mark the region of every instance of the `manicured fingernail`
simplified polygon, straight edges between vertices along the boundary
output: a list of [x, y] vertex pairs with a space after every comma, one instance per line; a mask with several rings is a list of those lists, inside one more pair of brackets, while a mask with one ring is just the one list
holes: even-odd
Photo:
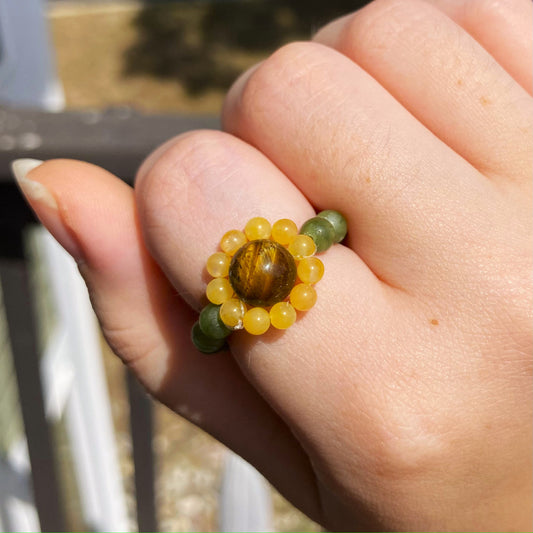
[[38, 218], [54, 237], [76, 261], [80, 262], [82, 259], [81, 249], [76, 238], [64, 222], [60, 207], [56, 199], [49, 189], [42, 182], [31, 179], [30, 174], [41, 165], [44, 161], [33, 159], [18, 159], [11, 162], [11, 167], [13, 174], [20, 189]]

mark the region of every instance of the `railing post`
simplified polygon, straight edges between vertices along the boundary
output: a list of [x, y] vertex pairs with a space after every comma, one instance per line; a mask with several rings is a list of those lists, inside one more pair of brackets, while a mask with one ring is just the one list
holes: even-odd
[[86, 527], [93, 531], [128, 531], [127, 512], [114, 435], [109, 395], [102, 361], [99, 330], [90, 302], [86, 286], [81, 277], [74, 261], [46, 230], [40, 228], [38, 243], [46, 269], [53, 302], [57, 311], [59, 324], [66, 336], [66, 359], [72, 372], [72, 387], [65, 402], [66, 421], [76, 476], [79, 488]]
[[25, 430], [32, 473], [32, 479], [35, 503], [42, 531], [65, 531], [65, 520], [60, 498], [60, 491], [57, 474], [57, 462], [54, 454], [50, 432], [45, 416], [43, 392], [40, 376], [40, 366], [35, 312], [34, 308], [27, 261], [24, 255], [22, 226], [10, 235], [11, 243], [18, 241], [17, 249], [12, 249], [9, 258], [3, 255], [0, 260], [0, 274], [9, 335], [18, 387], [20, 403]]
[[243, 459], [229, 450], [226, 457], [219, 502], [219, 531], [231, 533], [242, 532], [270, 532], [274, 531], [272, 524], [272, 502], [269, 487], [262, 475]]
[[156, 514], [154, 461], [153, 448], [153, 408], [152, 401], [131, 373], [127, 371], [127, 384], [130, 409], [130, 424], [133, 449], [135, 484], [137, 519], [139, 532], [154, 532], [159, 531]]

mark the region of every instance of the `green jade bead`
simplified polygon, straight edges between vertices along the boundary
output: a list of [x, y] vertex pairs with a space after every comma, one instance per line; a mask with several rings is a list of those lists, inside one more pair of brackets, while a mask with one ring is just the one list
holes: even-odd
[[300, 230], [300, 234], [307, 235], [312, 238], [315, 243], [318, 253], [325, 251], [335, 242], [335, 231], [334, 227], [327, 219], [317, 216], [310, 219], [304, 223]]
[[201, 330], [207, 337], [218, 340], [220, 339], [224, 339], [232, 332], [222, 321], [219, 314], [220, 306], [212, 303], [210, 303], [201, 311], [198, 322]]
[[203, 353], [207, 354], [211, 354], [220, 351], [224, 348], [226, 343], [224, 339], [215, 339], [205, 335], [201, 329], [198, 320], [194, 325], [191, 332], [191, 339], [193, 343], [197, 350]]
[[329, 221], [332, 225], [335, 231], [335, 243], [339, 243], [345, 238], [347, 231], [347, 222], [343, 215], [337, 211], [333, 210], [325, 210], [320, 212], [317, 216], [325, 219]]

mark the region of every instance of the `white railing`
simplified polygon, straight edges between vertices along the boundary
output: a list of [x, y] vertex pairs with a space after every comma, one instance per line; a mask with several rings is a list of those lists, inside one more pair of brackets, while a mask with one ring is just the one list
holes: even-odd
[[[40, 373], [46, 417], [50, 424], [64, 418], [84, 522], [91, 531], [129, 531], [132, 520], [128, 519], [123, 481], [121, 477], [100, 345], [101, 338], [84, 283], [73, 260], [42, 227], [35, 238], [37, 254], [43, 264], [40, 270], [43, 282], [50, 290], [50, 300], [57, 316], [40, 360]], [[258, 472], [236, 455], [228, 451], [221, 487], [219, 503], [219, 530], [223, 532], [254, 531], [272, 531], [271, 499], [268, 485]], [[33, 502], [31, 486], [32, 475], [25, 437], [21, 437], [12, 445], [6, 461], [0, 462], [0, 531], [40, 531], [38, 514]], [[147, 462], [150, 457], [136, 461], [137, 465]]]
[[43, 246], [43, 259], [48, 273], [52, 296], [59, 318], [52, 351], [46, 353], [43, 361], [44, 367], [53, 365], [53, 371], [43, 372], [43, 380], [48, 398], [56, 398], [56, 416], [64, 409], [71, 443], [74, 467], [82, 501], [84, 522], [96, 531], [128, 531], [126, 506], [114, 436], [110, 405], [101, 355], [99, 330], [89, 300], [86, 287], [73, 260], [44, 229], [40, 240]]
[[[110, 403], [106, 385], [100, 347], [100, 334], [89, 301], [86, 288], [72, 259], [43, 228], [39, 228], [36, 239], [39, 255], [44, 263], [42, 271], [47, 278], [44, 283], [51, 288], [51, 299], [58, 318], [50, 334], [40, 362], [46, 415], [51, 423], [65, 416], [67, 430], [84, 521], [93, 531], [129, 531], [128, 520], [111, 416]], [[26, 496], [25, 505], [21, 505], [21, 499], [14, 490], [11, 498], [7, 496], [15, 486], [0, 479], [0, 485], [7, 500], [4, 510], [0, 509], [0, 518], [10, 530], [40, 530], [31, 510], [31, 496]], [[29, 462], [25, 441], [23, 436], [14, 446], [13, 452], [7, 462], [12, 473], [18, 474], [19, 486], [29, 485]]]

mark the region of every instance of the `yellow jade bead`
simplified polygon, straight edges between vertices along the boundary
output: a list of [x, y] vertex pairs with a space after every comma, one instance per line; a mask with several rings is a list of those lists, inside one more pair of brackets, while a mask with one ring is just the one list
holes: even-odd
[[220, 318], [226, 326], [232, 329], [236, 329], [242, 327], [242, 323], [243, 317], [246, 311], [246, 306], [240, 299], [232, 298], [223, 303], [220, 308], [219, 313]]
[[254, 307], [246, 312], [243, 318], [243, 325], [245, 330], [249, 333], [253, 335], [260, 335], [264, 333], [269, 329], [270, 325], [270, 317], [268, 312], [264, 308], [258, 307]]
[[270, 318], [272, 326], [278, 329], [286, 329], [292, 325], [296, 320], [297, 315], [295, 310], [293, 306], [288, 302], [278, 302], [271, 308], [270, 313]]
[[299, 279], [304, 283], [308, 284], [312, 284], [316, 283], [323, 277], [324, 271], [324, 266], [321, 260], [316, 257], [310, 257], [301, 260], [298, 264], [297, 269], [297, 274]]
[[216, 252], [209, 257], [206, 263], [206, 268], [209, 274], [214, 277], [224, 277], [228, 275], [230, 262], [230, 257], [226, 253], [220, 252]]
[[206, 295], [208, 300], [214, 304], [219, 305], [223, 303], [227, 300], [231, 298], [233, 294], [233, 289], [228, 279], [226, 278], [215, 278], [208, 283], [206, 290]]
[[294, 307], [296, 309], [300, 311], [306, 311], [312, 308], [315, 303], [317, 299], [317, 295], [315, 289], [310, 285], [301, 283], [295, 286], [292, 290], [290, 294], [290, 302]]
[[262, 217], [255, 217], [250, 219], [246, 225], [244, 231], [249, 241], [253, 240], [268, 239], [271, 234], [271, 226], [268, 220]]
[[227, 255], [233, 256], [239, 248], [243, 246], [247, 241], [245, 234], [241, 231], [237, 230], [231, 230], [225, 233], [220, 243], [220, 247]]
[[298, 260], [308, 257], [312, 256], [316, 251], [316, 246], [312, 238], [307, 235], [297, 235], [292, 241], [289, 245], [288, 249], [291, 254]]
[[277, 242], [283, 245], [287, 245], [291, 243], [294, 238], [298, 235], [298, 227], [292, 220], [288, 219], [280, 219], [273, 224], [272, 229], [272, 238]]

